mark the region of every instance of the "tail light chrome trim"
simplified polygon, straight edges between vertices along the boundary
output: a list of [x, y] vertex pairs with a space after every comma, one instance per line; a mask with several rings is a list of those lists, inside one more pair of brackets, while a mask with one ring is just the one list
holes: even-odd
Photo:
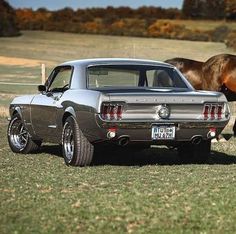
[[205, 103], [203, 112], [204, 120], [207, 120], [209, 116], [210, 105], [206, 104]]
[[[215, 103], [208, 103], [204, 105], [203, 112], [203, 116], [204, 120], [220, 120], [225, 117], [223, 116], [223, 115], [225, 111], [224, 112], [224, 107], [225, 107], [224, 103], [217, 104]], [[225, 115], [226, 119], [227, 117]]]
[[124, 103], [102, 103], [101, 108], [101, 116], [103, 120], [115, 121], [123, 119], [122, 118], [122, 116], [124, 108]]

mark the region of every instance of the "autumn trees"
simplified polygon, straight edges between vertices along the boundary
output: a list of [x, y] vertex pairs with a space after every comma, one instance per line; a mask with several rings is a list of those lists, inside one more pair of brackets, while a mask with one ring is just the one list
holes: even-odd
[[226, 19], [232, 20], [236, 20], [236, 0], [225, 0], [226, 4], [225, 11], [225, 15]]
[[19, 35], [19, 30], [17, 26], [16, 19], [15, 11], [13, 9], [6, 1], [2, 0], [0, 0], [0, 36], [14, 36]]
[[225, 16], [225, 0], [184, 0], [182, 10], [183, 17], [189, 19], [223, 19]]
[[183, 3], [182, 10], [182, 14], [183, 18], [192, 19], [211, 19], [209, 20], [221, 19], [236, 20], [236, 0], [184, 0]]

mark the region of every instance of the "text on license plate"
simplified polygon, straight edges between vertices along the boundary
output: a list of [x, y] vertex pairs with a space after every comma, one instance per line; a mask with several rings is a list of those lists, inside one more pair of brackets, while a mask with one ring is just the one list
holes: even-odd
[[153, 140], [162, 139], [167, 140], [176, 138], [175, 137], [175, 126], [152, 126], [152, 138]]

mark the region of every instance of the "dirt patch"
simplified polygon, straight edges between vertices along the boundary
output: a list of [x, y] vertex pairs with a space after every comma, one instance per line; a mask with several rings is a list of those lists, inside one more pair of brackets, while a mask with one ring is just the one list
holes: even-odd
[[17, 66], [32, 67], [39, 66], [43, 63], [48, 65], [52, 65], [53, 63], [49, 61], [45, 61], [32, 59], [18, 58], [14, 57], [10, 57], [0, 56], [0, 65]]
[[12, 99], [17, 96], [16, 94], [2, 93], [1, 92], [0, 97], [2, 100], [5, 99], [10, 99], [8, 98]]
[[9, 109], [5, 107], [0, 106], [0, 117], [9, 117]]

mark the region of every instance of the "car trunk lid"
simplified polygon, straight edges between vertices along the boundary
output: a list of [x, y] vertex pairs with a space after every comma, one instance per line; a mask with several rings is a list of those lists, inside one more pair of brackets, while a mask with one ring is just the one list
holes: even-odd
[[[119, 111], [119, 119], [126, 120], [148, 121], [159, 120], [194, 120], [199, 120], [204, 118], [203, 113], [205, 103], [214, 103], [217, 105], [219, 93], [199, 92], [194, 91], [182, 92], [165, 91], [157, 92], [127, 92], [124, 91], [120, 92], [107, 92], [103, 94], [106, 96], [106, 104], [110, 105], [106, 111], [109, 116], [109, 108], [115, 108], [111, 109], [112, 113], [112, 117], [114, 117], [117, 110]], [[164, 118], [160, 117], [160, 108], [167, 108], [169, 112], [168, 117]], [[119, 106], [122, 105], [122, 118], [121, 116]]]

